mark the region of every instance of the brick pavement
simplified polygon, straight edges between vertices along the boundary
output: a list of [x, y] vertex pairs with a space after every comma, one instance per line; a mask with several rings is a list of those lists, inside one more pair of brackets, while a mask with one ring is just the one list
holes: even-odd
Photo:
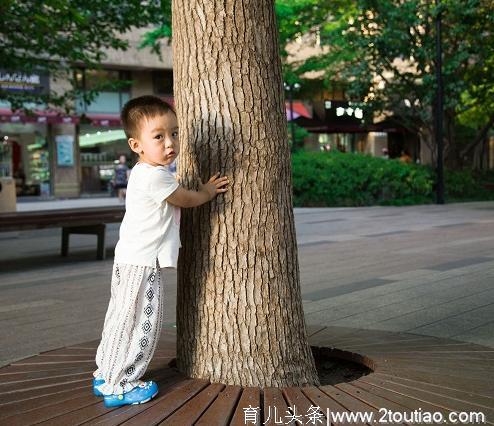
[[[436, 206], [295, 209], [301, 275], [302, 296], [307, 323], [380, 330], [398, 331], [451, 338], [494, 347], [494, 201]], [[94, 262], [95, 236], [71, 236], [71, 255], [67, 258], [59, 258], [60, 230], [54, 229], [0, 234], [0, 342], [0, 365], [47, 350], [99, 338], [109, 295], [109, 282], [112, 262], [111, 253], [118, 236], [118, 224], [109, 225], [107, 241], [109, 260]], [[176, 288], [176, 274], [172, 271], [165, 275], [165, 325], [172, 326], [175, 320]], [[38, 203], [22, 203], [23, 210], [87, 205], [87, 201], [67, 200], [62, 202], [50, 201], [51, 205]], [[90, 200], [91, 205], [106, 205], [114, 203], [115, 199]]]

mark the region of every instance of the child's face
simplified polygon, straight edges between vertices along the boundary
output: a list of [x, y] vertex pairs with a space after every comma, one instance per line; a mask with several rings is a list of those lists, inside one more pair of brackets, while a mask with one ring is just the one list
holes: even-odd
[[173, 112], [168, 112], [164, 114], [143, 120], [141, 124], [140, 134], [138, 139], [129, 139], [129, 144], [132, 150], [138, 153], [141, 161], [145, 162], [154, 166], [171, 164], [176, 158], [179, 152], [178, 133], [178, 129], [177, 118]]

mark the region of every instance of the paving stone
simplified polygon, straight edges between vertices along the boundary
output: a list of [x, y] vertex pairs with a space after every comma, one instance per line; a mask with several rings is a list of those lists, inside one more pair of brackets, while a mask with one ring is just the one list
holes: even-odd
[[[372, 330], [409, 331], [418, 334], [444, 336], [494, 347], [494, 292], [489, 289], [494, 283], [494, 221], [492, 217], [494, 202], [396, 207], [332, 208], [295, 209], [295, 216], [304, 310], [307, 324], [336, 325]], [[0, 364], [58, 347], [99, 339], [108, 301], [113, 248], [118, 238], [118, 223], [108, 226], [107, 238], [108, 258], [104, 261], [94, 261], [95, 241], [91, 236], [73, 236], [69, 258], [60, 258], [60, 230], [54, 229], [0, 234], [0, 298], [2, 302], [0, 312]], [[165, 324], [174, 324], [176, 320], [176, 272], [168, 270], [165, 274]], [[47, 306], [47, 301], [62, 301]]]

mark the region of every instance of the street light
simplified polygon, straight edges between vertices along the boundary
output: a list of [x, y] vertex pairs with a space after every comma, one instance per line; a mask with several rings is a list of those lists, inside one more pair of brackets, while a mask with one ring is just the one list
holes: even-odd
[[294, 149], [295, 145], [295, 135], [293, 109], [293, 91], [300, 89], [301, 85], [298, 83], [294, 83], [290, 84], [285, 82], [284, 85], [285, 90], [288, 92], [290, 108], [290, 123], [291, 131], [292, 145], [292, 149]]
[[443, 95], [442, 72], [442, 56], [441, 33], [441, 5], [440, 0], [435, 0], [436, 7], [438, 12], [436, 16], [436, 98], [435, 121], [435, 126], [437, 153], [437, 174], [436, 197], [437, 204], [444, 204], [444, 185], [443, 162]]

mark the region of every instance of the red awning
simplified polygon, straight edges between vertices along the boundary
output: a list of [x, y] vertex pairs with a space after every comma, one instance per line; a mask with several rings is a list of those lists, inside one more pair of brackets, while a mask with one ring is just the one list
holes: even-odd
[[[0, 123], [23, 123], [56, 124], [69, 123], [76, 124], [80, 123], [84, 124], [86, 123], [95, 126], [121, 127], [122, 126], [119, 114], [90, 113], [82, 114], [81, 116], [71, 115], [67, 115], [56, 111], [38, 110], [34, 110], [32, 114], [26, 114], [22, 111], [13, 112], [7, 108], [0, 108]], [[174, 107], [174, 98], [171, 96], [163, 96], [161, 97], [173, 107]]]
[[79, 117], [66, 115], [53, 111], [44, 111], [36, 110], [31, 114], [26, 114], [22, 111], [12, 112], [10, 109], [0, 108], [0, 123], [38, 123], [40, 124], [55, 123], [59, 124], [64, 123], [71, 123], [75, 124], [79, 122]]
[[96, 126], [121, 127], [122, 126], [119, 114], [104, 114], [88, 113], [81, 116], [81, 123], [86, 123]]
[[[300, 117], [311, 118], [312, 118], [312, 113], [310, 112], [308, 107], [301, 101], [293, 101], [292, 106], [293, 104], [293, 119], [296, 119]], [[291, 120], [292, 114], [292, 113], [290, 109], [290, 102], [286, 100], [285, 104], [285, 108], [287, 119], [287, 120]]]

